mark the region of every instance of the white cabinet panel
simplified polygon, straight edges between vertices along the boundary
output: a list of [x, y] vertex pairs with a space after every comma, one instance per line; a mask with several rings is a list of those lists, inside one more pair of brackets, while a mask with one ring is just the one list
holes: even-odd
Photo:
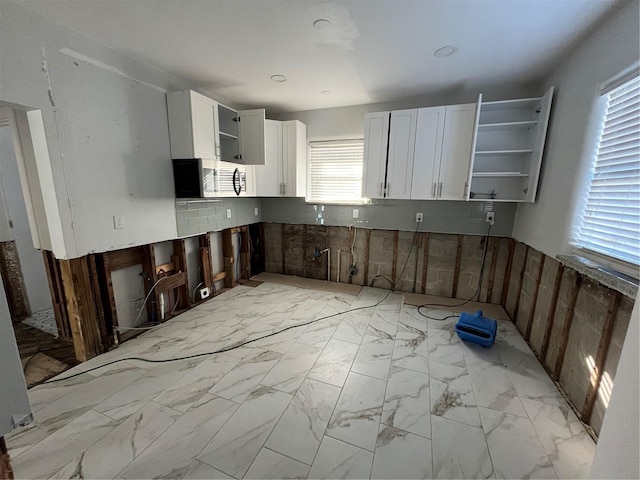
[[392, 111], [391, 114], [389, 140], [389, 148], [387, 168], [387, 186], [386, 197], [394, 199], [409, 199], [411, 196], [411, 189], [413, 170], [413, 164], [417, 117], [417, 109]]
[[437, 198], [444, 126], [446, 107], [418, 108], [415, 142], [415, 149], [413, 165], [413, 178], [411, 186], [411, 199], [433, 199]]
[[288, 121], [282, 123], [282, 169], [283, 195], [289, 197], [304, 197], [306, 194], [307, 156], [306, 133], [306, 125], [296, 120]]
[[237, 162], [247, 165], [265, 165], [265, 109], [255, 109], [255, 110], [238, 111], [239, 121], [238, 135], [239, 141], [240, 157]]
[[385, 176], [387, 161], [387, 151], [389, 135], [389, 122], [390, 112], [378, 112], [374, 113], [365, 114], [364, 149], [363, 197], [368, 198], [384, 198], [384, 193]]
[[194, 156], [197, 158], [217, 158], [217, 147], [215, 121], [217, 116], [215, 105], [200, 98], [192, 95], [192, 101], [191, 105], [192, 109], [194, 150]]
[[271, 120], [265, 120], [265, 164], [255, 166], [257, 196], [262, 197], [277, 197], [282, 195], [282, 179], [283, 175], [282, 160], [282, 122]]
[[447, 106], [446, 111], [440, 168], [438, 191], [438, 198], [445, 200], [464, 200], [466, 196], [466, 186], [471, 159], [472, 142], [473, 138], [476, 108], [476, 103], [459, 105]]
[[186, 90], [182, 91], [170, 92], [167, 97], [171, 152], [172, 158], [202, 158], [210, 160], [218, 160], [220, 155], [217, 119], [217, 105], [215, 101], [193, 91]]

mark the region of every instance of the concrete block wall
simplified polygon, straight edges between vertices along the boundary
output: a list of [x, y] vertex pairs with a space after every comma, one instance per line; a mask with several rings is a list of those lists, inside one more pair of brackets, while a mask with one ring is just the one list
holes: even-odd
[[[256, 223], [262, 221], [261, 213], [262, 209], [260, 198], [227, 198], [229, 199], [195, 200], [176, 200], [176, 211], [177, 229], [179, 238], [219, 231], [228, 228]], [[227, 208], [232, 210], [231, 219], [226, 217]], [[259, 215], [254, 215], [257, 207]]]
[[[508, 288], [503, 306], [549, 374], [562, 388], [578, 415], [586, 423], [592, 427], [595, 434], [599, 433], [613, 384], [624, 339], [635, 300], [592, 279], [522, 243], [516, 243], [511, 261], [512, 266]], [[612, 335], [606, 342], [608, 330]], [[598, 358], [602, 359], [602, 363], [597, 365]]]

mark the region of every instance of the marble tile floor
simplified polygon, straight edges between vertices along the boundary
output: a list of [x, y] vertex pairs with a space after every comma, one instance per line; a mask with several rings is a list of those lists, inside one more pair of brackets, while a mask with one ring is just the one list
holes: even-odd
[[[455, 320], [428, 320], [404, 303], [404, 294], [369, 288], [351, 293], [338, 293], [267, 282], [255, 288], [239, 286], [112, 350], [63, 374], [82, 373], [79, 377], [35, 387], [29, 391], [35, 422], [7, 436], [16, 478], [237, 478], [586, 478], [596, 447], [510, 321], [500, 321], [497, 343], [490, 350], [462, 343], [452, 331]], [[91, 372], [86, 370], [113, 360], [136, 356], [157, 359], [181, 357], [225, 347], [289, 326], [379, 302], [379, 306], [360, 310], [287, 331], [225, 353], [166, 363], [147, 363], [129, 359]], [[431, 311], [431, 316], [442, 318], [451, 312]]]
[[22, 323], [26, 324], [57, 337], [58, 337], [58, 330], [55, 318], [53, 308], [49, 309], [43, 310], [42, 311], [33, 313], [30, 317], [26, 318]]

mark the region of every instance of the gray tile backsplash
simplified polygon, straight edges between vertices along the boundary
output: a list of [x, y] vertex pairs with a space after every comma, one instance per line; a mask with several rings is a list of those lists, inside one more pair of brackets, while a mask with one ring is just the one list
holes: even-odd
[[[210, 199], [176, 200], [176, 213], [178, 232], [178, 237], [186, 237], [214, 231], [218, 231], [237, 226], [250, 224], [262, 221], [262, 207], [260, 198], [230, 198], [226, 199]], [[226, 210], [231, 208], [231, 218], [226, 217]], [[255, 215], [255, 208], [258, 208], [258, 216]]]
[[[352, 225], [365, 228], [402, 230], [412, 230], [416, 229], [415, 214], [422, 211], [424, 219], [418, 230], [439, 233], [474, 234], [486, 234], [488, 225], [485, 221], [486, 216], [485, 207], [495, 212], [495, 223], [490, 234], [498, 236], [511, 236], [516, 208], [515, 203], [496, 203], [452, 201], [375, 200], [373, 204], [354, 206], [309, 204], [302, 198], [262, 198], [262, 221], [267, 222], [303, 224], [321, 224], [333, 226], [347, 226]], [[359, 218], [353, 219], [353, 209], [359, 209]]]

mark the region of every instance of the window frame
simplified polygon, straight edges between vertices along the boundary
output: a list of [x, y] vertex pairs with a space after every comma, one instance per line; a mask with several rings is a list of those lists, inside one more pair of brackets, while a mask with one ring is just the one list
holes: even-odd
[[341, 201], [340, 200], [324, 201], [310, 198], [311, 192], [311, 154], [312, 144], [343, 142], [362, 142], [363, 150], [363, 157], [362, 161], [363, 171], [360, 179], [361, 185], [360, 191], [362, 192], [362, 183], [364, 180], [364, 137], [350, 137], [348, 138], [326, 138], [313, 140], [307, 142], [307, 186], [305, 198], [305, 203], [316, 205], [324, 205], [361, 206], [371, 204], [371, 199], [364, 197], [360, 197], [360, 200], [352, 200], [352, 199]]
[[586, 135], [582, 174], [579, 178], [580, 183], [572, 222], [570, 239], [569, 243], [573, 254], [579, 255], [600, 265], [614, 270], [640, 280], [640, 266], [589, 248], [579, 243], [579, 235], [585, 213], [585, 209], [592, 179], [592, 172], [595, 164], [607, 108], [607, 97], [609, 93], [635, 78], [640, 78], [640, 61], [597, 87], [592, 105], [592, 109]]

